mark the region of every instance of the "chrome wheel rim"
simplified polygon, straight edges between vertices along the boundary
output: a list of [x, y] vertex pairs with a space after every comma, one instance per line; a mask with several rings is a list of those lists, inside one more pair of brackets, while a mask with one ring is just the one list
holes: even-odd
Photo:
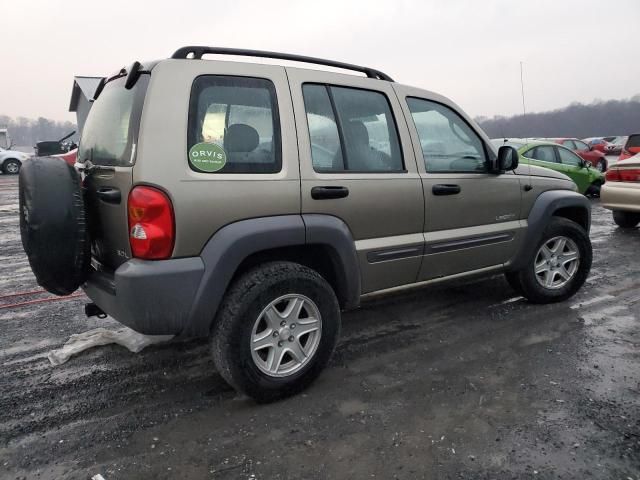
[[310, 361], [316, 352], [320, 342], [322, 321], [319, 309], [313, 301], [304, 295], [296, 294], [288, 294], [275, 299], [264, 308], [255, 322], [252, 331], [250, 342], [251, 353], [254, 363], [262, 373], [272, 377], [285, 377], [296, 373]]
[[19, 166], [17, 163], [13, 162], [9, 162], [6, 167], [8, 173], [14, 174], [18, 172], [19, 170]]
[[580, 259], [580, 254], [576, 243], [568, 237], [560, 236], [556, 236], [546, 241], [540, 248], [537, 253], [534, 266], [536, 278], [539, 284], [545, 288], [554, 290], [561, 288], [571, 281], [578, 270]]

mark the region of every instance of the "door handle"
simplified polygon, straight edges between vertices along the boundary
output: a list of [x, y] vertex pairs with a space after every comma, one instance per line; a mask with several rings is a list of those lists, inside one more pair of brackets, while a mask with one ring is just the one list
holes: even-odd
[[432, 193], [437, 196], [449, 195], [453, 195], [461, 193], [461, 188], [459, 185], [451, 184], [437, 184], [432, 186]]
[[121, 200], [121, 193], [119, 189], [114, 187], [102, 187], [97, 190], [97, 195], [99, 199], [107, 203], [120, 204]]
[[316, 200], [327, 199], [338, 199], [347, 197], [349, 195], [349, 191], [347, 187], [339, 186], [316, 186], [311, 189], [311, 197]]

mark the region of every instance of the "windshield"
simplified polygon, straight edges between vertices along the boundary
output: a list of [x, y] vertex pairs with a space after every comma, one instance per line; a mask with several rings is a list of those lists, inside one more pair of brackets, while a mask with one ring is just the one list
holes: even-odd
[[144, 96], [148, 82], [148, 75], [142, 75], [131, 90], [124, 89], [125, 78], [119, 78], [108, 83], [92, 106], [84, 127], [78, 154], [78, 159], [82, 162], [89, 160], [95, 165], [116, 166], [130, 166], [134, 164], [135, 146]]

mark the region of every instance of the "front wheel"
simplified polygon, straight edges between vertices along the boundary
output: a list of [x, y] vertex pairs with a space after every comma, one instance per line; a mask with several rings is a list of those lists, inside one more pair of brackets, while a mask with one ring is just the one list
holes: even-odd
[[18, 160], [12, 159], [8, 159], [3, 163], [2, 168], [3, 173], [7, 174], [11, 174], [13, 175], [18, 174], [21, 166], [21, 164]]
[[635, 212], [617, 211], [613, 211], [613, 217], [614, 221], [619, 227], [624, 228], [633, 228], [637, 226], [640, 221], [640, 213]]
[[607, 165], [606, 160], [602, 159], [597, 162], [596, 167], [597, 170], [602, 173], [606, 172], [607, 169]]
[[508, 274], [509, 283], [528, 300], [534, 303], [549, 303], [562, 301], [574, 295], [585, 282], [590, 270], [592, 261], [592, 247], [587, 233], [582, 227], [574, 222], [564, 218], [554, 217], [546, 228], [541, 240], [534, 250], [534, 254], [522, 270]]
[[299, 264], [288, 262], [272, 262], [257, 267], [243, 274], [229, 289], [222, 304], [212, 332], [212, 341], [214, 361], [219, 372], [230, 385], [261, 403], [273, 401], [292, 395], [306, 388], [320, 373], [329, 361], [338, 340], [341, 322], [339, 305], [331, 286], [314, 270]]

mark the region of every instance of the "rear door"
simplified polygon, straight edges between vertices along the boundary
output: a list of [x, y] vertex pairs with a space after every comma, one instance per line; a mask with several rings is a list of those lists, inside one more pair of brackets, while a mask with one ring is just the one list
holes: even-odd
[[138, 131], [144, 98], [149, 80], [149, 75], [143, 74], [131, 90], [124, 87], [125, 77], [109, 81], [93, 104], [85, 124], [78, 152], [78, 162], [88, 161], [99, 168], [95, 169], [85, 178], [86, 198], [89, 211], [89, 218], [92, 243], [92, 253], [95, 260], [110, 269], [114, 269], [131, 257], [129, 242], [127, 214], [127, 199], [132, 183], [132, 172], [135, 161]]
[[360, 266], [363, 293], [415, 282], [418, 274], [424, 242], [422, 230], [424, 218], [424, 203], [420, 179], [403, 115], [393, 90], [388, 82], [354, 76], [287, 68], [291, 88], [298, 133], [301, 181], [302, 212], [335, 216], [344, 221], [354, 238]]
[[498, 174], [489, 172], [489, 163], [495, 155], [488, 144], [488, 138], [477, 131], [472, 122], [443, 97], [402, 86], [395, 86], [409, 122], [423, 187], [425, 206], [425, 253], [418, 280], [425, 280], [487, 268], [500, 267], [512, 257], [521, 238], [524, 225], [520, 220], [521, 188], [518, 177], [512, 172]]

